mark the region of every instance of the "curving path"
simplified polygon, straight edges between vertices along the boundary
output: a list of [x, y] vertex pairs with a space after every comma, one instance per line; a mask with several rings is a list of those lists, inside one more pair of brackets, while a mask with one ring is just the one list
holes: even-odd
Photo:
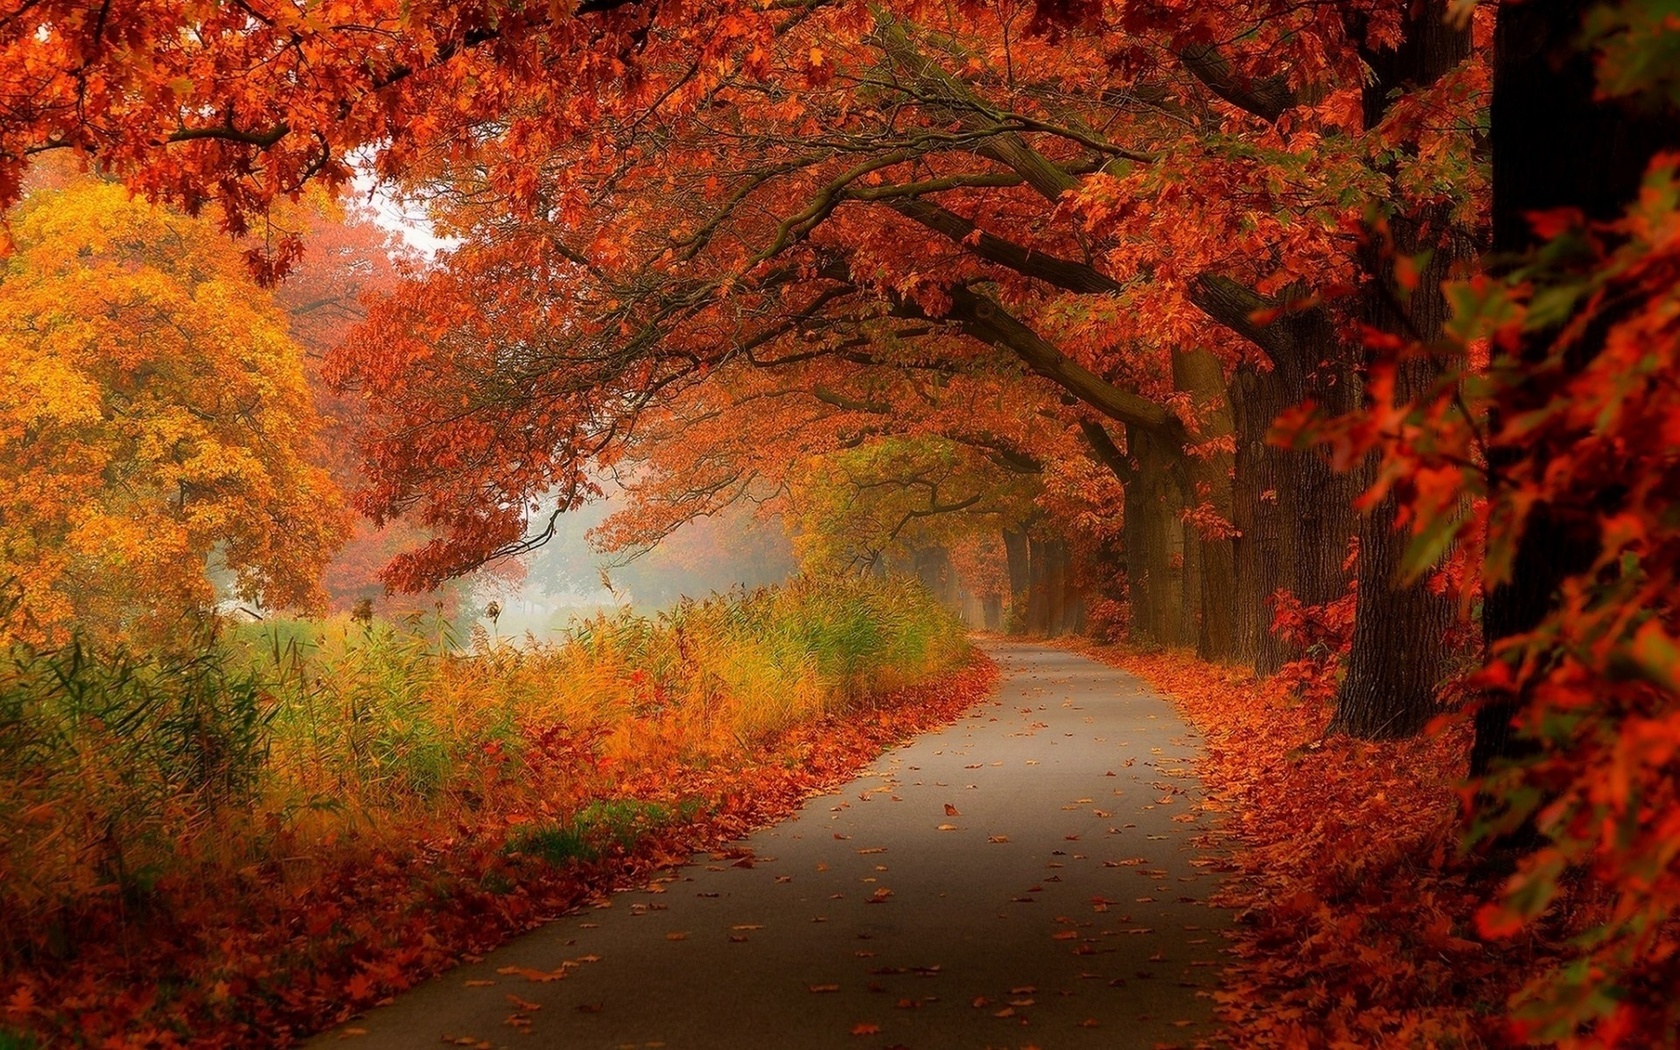
[[1140, 680], [1077, 654], [1037, 644], [985, 642], [1005, 672], [997, 695], [955, 724], [892, 751], [838, 793], [811, 799], [797, 815], [748, 839], [750, 868], [731, 855], [703, 856], [645, 889], [628, 891], [522, 937], [477, 963], [456, 968], [310, 1045], [385, 1050], [460, 1045], [484, 1047], [700, 1050], [843, 1047], [864, 1050], [1145, 1048], [1190, 1044], [1211, 1034], [1209, 991], [1217, 982], [1225, 913], [1201, 904], [1217, 882], [1192, 842], [1209, 819], [1198, 814], [1194, 733]]

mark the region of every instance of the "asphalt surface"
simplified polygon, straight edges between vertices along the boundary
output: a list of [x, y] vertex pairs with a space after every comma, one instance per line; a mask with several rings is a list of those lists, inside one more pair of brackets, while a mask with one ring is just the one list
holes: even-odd
[[985, 647], [1005, 671], [997, 693], [953, 725], [893, 750], [841, 791], [810, 800], [797, 815], [744, 841], [751, 867], [736, 850], [701, 856], [643, 889], [625, 891], [521, 937], [476, 963], [457, 968], [309, 1044], [375, 1050], [437, 1047], [716, 1050], [727, 1048], [823, 1048], [932, 1050], [1125, 1048], [1188, 1045], [1212, 1033], [1209, 991], [1217, 985], [1225, 913], [1202, 904], [1218, 880], [1193, 840], [1211, 819], [1197, 811], [1196, 734], [1137, 678], [1070, 652], [1026, 643], [988, 642]]

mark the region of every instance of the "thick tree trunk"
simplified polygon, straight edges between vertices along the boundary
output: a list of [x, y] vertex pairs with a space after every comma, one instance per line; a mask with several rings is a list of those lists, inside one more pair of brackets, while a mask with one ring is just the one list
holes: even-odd
[[1066, 594], [1068, 570], [1067, 561], [1067, 542], [1061, 539], [1046, 540], [1043, 547], [1046, 559], [1045, 586], [1047, 596], [1046, 635], [1055, 636], [1066, 633]]
[[[1234, 424], [1221, 360], [1205, 349], [1175, 352], [1172, 365], [1176, 389], [1190, 395], [1198, 430], [1193, 440], [1204, 447], [1185, 457], [1184, 470], [1190, 488], [1184, 498], [1191, 508], [1204, 507], [1228, 524], [1232, 519], [1232, 482], [1233, 456], [1230, 452], [1206, 450], [1211, 445], [1233, 434]], [[1186, 532], [1186, 561], [1195, 565], [1195, 588], [1186, 592], [1186, 605], [1195, 611], [1196, 631], [1187, 637], [1195, 638], [1199, 656], [1209, 660], [1225, 660], [1233, 655], [1236, 635], [1234, 546], [1231, 538], [1215, 534], [1209, 536], [1193, 526]]]
[[1050, 633], [1049, 619], [1050, 609], [1048, 582], [1048, 560], [1045, 541], [1029, 535], [1028, 544], [1029, 581], [1027, 602], [1026, 631], [1029, 635], [1043, 637]]
[[[1344, 567], [1357, 529], [1353, 504], [1360, 489], [1357, 478], [1333, 469], [1326, 451], [1318, 448], [1286, 454], [1281, 461], [1288, 474], [1285, 509], [1293, 524], [1294, 571], [1290, 589], [1296, 599], [1308, 605], [1322, 605], [1343, 597], [1349, 590], [1349, 573]], [[1279, 382], [1289, 405], [1311, 401], [1327, 415], [1342, 415], [1356, 407], [1360, 388], [1349, 360], [1352, 352], [1337, 335], [1334, 322], [1324, 309], [1314, 309], [1291, 320], [1292, 350], [1278, 361]]]
[[[1359, 521], [1358, 600], [1352, 645], [1338, 697], [1334, 728], [1364, 738], [1391, 738], [1416, 734], [1438, 710], [1437, 691], [1446, 675], [1448, 656], [1444, 642], [1455, 616], [1452, 596], [1431, 590], [1425, 579], [1405, 580], [1401, 570], [1410, 532], [1396, 528], [1398, 502], [1390, 494]], [[1389, 297], [1381, 276], [1374, 276], [1364, 311], [1367, 322], [1381, 331], [1430, 339], [1438, 337], [1449, 309], [1439, 288], [1453, 262], [1469, 255], [1468, 244], [1445, 242], [1423, 231], [1443, 228], [1446, 216], [1438, 213], [1426, 221], [1405, 217], [1391, 219], [1396, 249], [1405, 256], [1431, 251], [1421, 270], [1418, 286], [1403, 308]], [[1423, 395], [1439, 379], [1438, 367], [1426, 358], [1400, 363], [1395, 386], [1397, 400]], [[1371, 481], [1374, 464], [1369, 460], [1355, 473], [1362, 487]]]
[[1064, 590], [1063, 604], [1064, 612], [1064, 634], [1082, 634], [1086, 627], [1086, 605], [1084, 595], [1083, 579], [1086, 574], [1080, 560], [1073, 557], [1071, 547], [1064, 544], [1065, 555]]
[[1001, 595], [995, 594], [988, 594], [981, 597], [983, 626], [986, 631], [995, 632], [1001, 630], [1003, 619], [1003, 600]]
[[1180, 575], [1171, 565], [1173, 553], [1179, 548], [1182, 531], [1178, 517], [1181, 506], [1179, 487], [1172, 477], [1172, 452], [1141, 428], [1128, 428], [1128, 447], [1136, 473], [1124, 491], [1123, 539], [1127, 563], [1126, 577], [1132, 640], [1141, 645], [1171, 645], [1179, 643]]
[[1172, 560], [1177, 569], [1178, 591], [1180, 596], [1175, 644], [1199, 646], [1201, 626], [1201, 546], [1197, 541], [1195, 530], [1188, 524], [1180, 520], [1173, 522], [1174, 553]]
[[[1527, 215], [1570, 206], [1592, 219], [1613, 219], [1633, 200], [1650, 158], [1659, 150], [1680, 148], [1680, 123], [1672, 112], [1639, 112], [1595, 97], [1592, 59], [1577, 47], [1587, 0], [1503, 0], [1498, 11], [1491, 121], [1493, 204], [1493, 250], [1496, 258], [1522, 254], [1537, 245]], [[1493, 587], [1484, 600], [1482, 626], [1487, 645], [1533, 630], [1552, 609], [1563, 580], [1592, 566], [1598, 551], [1598, 532], [1592, 527], [1572, 527], [1544, 503], [1532, 508], [1514, 559], [1511, 582]], [[1511, 726], [1526, 696], [1486, 704], [1477, 711], [1471, 773], [1480, 776], [1526, 750]], [[1518, 354], [1527, 363], [1542, 361], [1555, 332], [1530, 333]], [[1532, 409], [1546, 394], [1531, 387], [1498, 408], [1501, 418]], [[1580, 368], [1598, 352], [1601, 336], [1588, 331], [1578, 344], [1572, 364]], [[1489, 454], [1498, 499], [1499, 467], [1524, 455], [1522, 449], [1496, 448]]]
[[[1444, 639], [1454, 614], [1450, 596], [1432, 593], [1423, 580], [1404, 582], [1400, 574], [1407, 535], [1396, 531], [1397, 502], [1391, 494], [1362, 519], [1359, 526], [1358, 599], [1353, 641], [1337, 697], [1333, 728], [1364, 738], [1390, 738], [1414, 734], [1437, 712], [1436, 692], [1447, 667]], [[1445, 208], [1433, 208], [1422, 214], [1396, 214], [1389, 219], [1396, 252], [1407, 257], [1428, 252], [1409, 300], [1401, 304], [1392, 286], [1392, 261], [1370, 252], [1361, 304], [1362, 319], [1375, 329], [1408, 340], [1437, 338], [1448, 310], [1440, 286], [1455, 261], [1471, 255], [1470, 243], [1452, 233]], [[1367, 127], [1380, 120], [1395, 88], [1410, 89], [1429, 85], [1469, 56], [1469, 30], [1451, 27], [1436, 8], [1423, 6], [1407, 19], [1400, 47], [1366, 54], [1376, 76], [1364, 91]], [[1406, 399], [1427, 391], [1439, 374], [1427, 358], [1401, 362], [1396, 381], [1395, 398]], [[1373, 464], [1366, 462], [1358, 472], [1362, 483], [1369, 481]]]
[[1274, 673], [1286, 658], [1281, 640], [1271, 631], [1271, 600], [1276, 591], [1294, 586], [1295, 561], [1294, 482], [1292, 466], [1302, 455], [1274, 447], [1265, 438], [1279, 413], [1293, 402], [1278, 369], [1263, 371], [1246, 364], [1239, 368], [1229, 389], [1236, 437], [1232, 490], [1232, 520], [1239, 534], [1233, 542], [1233, 604], [1235, 612], [1233, 656], [1249, 663], [1260, 676]]
[[1009, 605], [1012, 612], [1012, 630], [1025, 630], [1028, 591], [1030, 582], [1029, 569], [1029, 545], [1026, 531], [1022, 528], [1004, 530], [1003, 535], [1010, 586]]

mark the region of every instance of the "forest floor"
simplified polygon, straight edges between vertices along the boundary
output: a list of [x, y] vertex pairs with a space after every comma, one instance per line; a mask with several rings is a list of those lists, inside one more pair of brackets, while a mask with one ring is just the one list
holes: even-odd
[[1522, 938], [1491, 942], [1478, 935], [1476, 916], [1502, 872], [1460, 851], [1459, 792], [1466, 776], [1470, 729], [1465, 718], [1444, 717], [1421, 736], [1401, 741], [1367, 742], [1328, 732], [1331, 708], [1323, 686], [1296, 692], [1287, 673], [1259, 682], [1246, 670], [1209, 664], [1182, 650], [1148, 653], [1075, 643], [1071, 647], [1148, 681], [1202, 737], [1202, 758], [1196, 771], [1207, 792], [1204, 808], [1223, 813], [1211, 836], [1229, 860], [1229, 873], [1214, 902], [1234, 910], [1227, 964], [1216, 998], [1222, 1041], [1245, 1050], [1312, 1050], [1359, 1047], [1480, 1050], [1528, 1045], [1505, 1023], [1506, 1003], [1524, 984], [1566, 956], [1569, 939], [1602, 914], [1605, 903], [1577, 893], [1563, 897], [1552, 915]]
[[1202, 848], [1208, 824], [1195, 778], [1196, 734], [1140, 680], [1073, 652], [1041, 645], [990, 640], [985, 647], [1005, 672], [997, 693], [957, 722], [889, 752], [840, 791], [815, 797], [791, 818], [560, 919], [320, 1037], [313, 1045], [379, 1050], [420, 1046], [717, 1047], [1041, 1047], [1047, 1050], [1187, 1045], [1209, 1036], [1227, 913], [1207, 908], [1222, 861]]

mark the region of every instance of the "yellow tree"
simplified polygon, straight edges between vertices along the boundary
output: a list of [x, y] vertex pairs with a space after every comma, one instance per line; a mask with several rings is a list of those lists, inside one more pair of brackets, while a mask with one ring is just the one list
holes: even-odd
[[0, 578], [7, 586], [0, 641], [61, 642], [75, 628], [97, 641], [159, 642], [207, 614], [224, 595], [274, 608], [318, 603], [318, 576], [345, 530], [341, 499], [318, 460], [317, 425], [299, 351], [269, 294], [254, 286], [241, 253], [212, 224], [150, 206], [116, 185], [84, 184], [32, 194], [10, 219], [15, 248], [0, 275]]

